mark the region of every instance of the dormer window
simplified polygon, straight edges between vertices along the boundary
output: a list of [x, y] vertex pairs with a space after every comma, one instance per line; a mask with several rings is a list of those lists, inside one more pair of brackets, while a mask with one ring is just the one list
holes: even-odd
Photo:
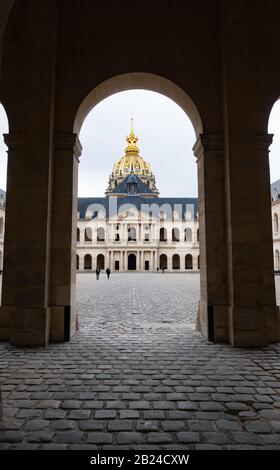
[[137, 194], [137, 183], [128, 183], [128, 192], [127, 190], [128, 194], [133, 195]]

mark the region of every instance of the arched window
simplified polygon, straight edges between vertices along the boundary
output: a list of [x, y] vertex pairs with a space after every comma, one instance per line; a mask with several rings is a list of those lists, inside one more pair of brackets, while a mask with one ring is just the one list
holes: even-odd
[[128, 241], [136, 241], [136, 229], [133, 227], [129, 227], [128, 230]]
[[80, 242], [80, 230], [81, 229], [77, 228], [77, 242]]
[[92, 256], [90, 254], [86, 254], [84, 258], [84, 269], [87, 270], [91, 270], [92, 268]]
[[197, 262], [198, 260], [197, 265], [198, 265], [198, 269], [200, 269], [200, 255], [198, 255], [198, 258]]
[[166, 242], [167, 240], [167, 230], [163, 227], [161, 228], [160, 229], [160, 241], [162, 242]]
[[2, 271], [3, 267], [3, 255], [1, 250], [0, 252], [0, 273]]
[[166, 269], [168, 268], [167, 255], [165, 254], [161, 254], [160, 257], [160, 269]]
[[97, 230], [97, 241], [100, 242], [104, 242], [105, 240], [105, 231], [103, 227], [99, 227]]
[[197, 242], [199, 242], [199, 229], [197, 229]]
[[88, 227], [86, 227], [85, 232], [85, 242], [91, 242], [92, 240], [92, 229]]
[[4, 232], [4, 221], [2, 217], [0, 219], [0, 236], [3, 236]]
[[273, 219], [273, 230], [274, 234], [278, 234], [279, 228], [278, 215], [275, 213], [274, 212]]
[[187, 242], [192, 242], [192, 230], [190, 228], [186, 228], [184, 234], [184, 241]]
[[185, 257], [185, 269], [193, 269], [193, 260], [192, 255], [188, 254]]
[[172, 269], [180, 269], [180, 258], [178, 254], [174, 254], [172, 258]]
[[104, 269], [105, 267], [105, 258], [103, 254], [99, 254], [97, 257], [97, 267], [101, 268], [99, 269]]
[[180, 240], [180, 233], [178, 228], [174, 228], [172, 231], [172, 241], [175, 242], [179, 242]]
[[80, 255], [76, 254], [76, 270], [79, 270], [79, 256]]

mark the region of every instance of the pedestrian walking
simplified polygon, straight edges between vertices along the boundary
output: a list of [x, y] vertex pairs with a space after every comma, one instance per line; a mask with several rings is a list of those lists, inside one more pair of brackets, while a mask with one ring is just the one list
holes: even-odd
[[107, 278], [109, 280], [111, 272], [110, 268], [108, 266], [106, 270]]
[[96, 279], [99, 280], [100, 270], [99, 266], [98, 268], [97, 266], [95, 273], [96, 271]]

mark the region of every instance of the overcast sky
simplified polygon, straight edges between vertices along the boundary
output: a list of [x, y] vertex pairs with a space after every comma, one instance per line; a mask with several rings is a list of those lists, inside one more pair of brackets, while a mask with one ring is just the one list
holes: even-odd
[[[103, 196], [108, 183], [108, 178], [115, 162], [124, 155], [125, 137], [130, 131], [130, 120], [133, 115], [135, 132], [139, 138], [140, 155], [151, 164], [161, 196], [178, 196], [193, 197], [197, 196], [197, 178], [195, 158], [192, 152], [192, 147], [195, 141], [195, 135], [189, 119], [179, 106], [169, 99], [160, 94], [144, 90], [133, 90], [115, 94], [99, 103], [86, 118], [80, 134], [83, 150], [79, 170], [79, 196]], [[280, 101], [277, 101], [272, 111], [269, 124], [269, 132], [275, 134], [274, 141], [271, 147], [270, 158], [271, 182], [280, 179]], [[0, 139], [0, 188], [6, 189], [6, 149], [2, 139]], [[0, 135], [8, 131], [8, 123], [3, 109], [0, 105]]]

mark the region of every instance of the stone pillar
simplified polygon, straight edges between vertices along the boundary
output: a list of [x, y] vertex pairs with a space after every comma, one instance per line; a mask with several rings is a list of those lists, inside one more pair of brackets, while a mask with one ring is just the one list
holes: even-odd
[[138, 250], [136, 253], [136, 270], [139, 271], [140, 269], [140, 253]]
[[[4, 138], [9, 148], [8, 155], [9, 159], [8, 168], [6, 235], [5, 240], [2, 306], [0, 312], [0, 339], [8, 340], [13, 344], [19, 346], [44, 346], [48, 344], [50, 336], [50, 323], [51, 317], [49, 293], [50, 247], [51, 207], [54, 114], [55, 110], [55, 87], [54, 72], [56, 60], [56, 2], [38, 2], [29, 0], [26, 4], [24, 20], [25, 32], [23, 52], [24, 56], [24, 67], [19, 69], [21, 97], [17, 104], [20, 116], [14, 116], [10, 123], [10, 129], [17, 128], [18, 135], [11, 133]], [[5, 83], [5, 93], [14, 99], [14, 91], [10, 91], [9, 84]], [[15, 84], [14, 78], [11, 87]], [[77, 219], [77, 210], [74, 217]]]
[[197, 323], [197, 327], [210, 341], [221, 342], [229, 342], [228, 325], [228, 307], [229, 303], [228, 282], [227, 245], [226, 221], [225, 212], [226, 208], [225, 191], [224, 148], [223, 136], [219, 134], [201, 134], [193, 148], [194, 153], [197, 158], [198, 172], [199, 223], [200, 237], [200, 287], [201, 293]]
[[75, 334], [77, 321], [76, 314], [76, 276], [74, 267], [76, 254], [77, 200], [77, 188], [78, 168], [79, 158], [81, 154], [81, 145], [77, 136], [72, 133], [55, 134], [55, 155], [53, 169], [53, 193], [51, 245], [50, 294], [51, 310], [52, 314], [51, 323], [51, 340], [55, 342], [60, 341], [68, 340]]
[[120, 271], [123, 271], [123, 252], [121, 249], [120, 254]]
[[280, 340], [280, 324], [279, 309], [276, 305], [273, 266], [270, 180], [269, 172], [268, 149], [273, 137], [267, 134], [243, 134], [239, 129], [238, 133], [230, 132], [229, 137], [229, 151], [227, 155], [227, 205], [229, 209], [228, 222], [229, 296], [229, 331], [231, 344], [238, 347], [263, 346], [271, 342]]

